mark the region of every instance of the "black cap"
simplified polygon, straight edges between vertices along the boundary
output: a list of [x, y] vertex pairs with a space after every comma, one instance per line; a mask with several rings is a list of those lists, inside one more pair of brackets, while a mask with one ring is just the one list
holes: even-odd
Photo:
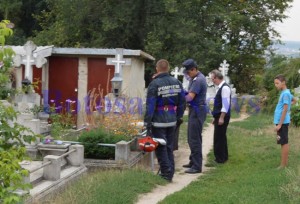
[[182, 63], [183, 67], [185, 67], [185, 68], [184, 72], [185, 71], [189, 70], [195, 67], [196, 69], [198, 65], [195, 63], [197, 62], [192, 59], [188, 59]]

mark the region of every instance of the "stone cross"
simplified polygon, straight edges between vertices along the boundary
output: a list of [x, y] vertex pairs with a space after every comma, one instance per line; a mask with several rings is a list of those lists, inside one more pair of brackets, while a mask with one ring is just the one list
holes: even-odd
[[31, 83], [33, 80], [33, 76], [32, 65], [34, 65], [38, 68], [40, 68], [48, 61], [43, 57], [36, 54], [38, 53], [33, 53], [34, 49], [35, 51], [37, 47], [32, 41], [27, 41], [23, 48], [25, 49], [26, 54], [21, 56], [22, 55], [16, 55], [13, 60], [14, 62], [14, 66], [18, 67], [22, 64], [26, 65], [25, 66], [25, 74], [24, 79], [26, 79], [30, 81]]
[[127, 59], [125, 58], [124, 60], [123, 55], [123, 49], [121, 48], [117, 48], [116, 50], [116, 54], [115, 58], [107, 58], [107, 65], [114, 65], [115, 67], [115, 74], [119, 74], [122, 75], [122, 66], [125, 65], [130, 65], [131, 63], [131, 59]]
[[220, 64], [220, 68], [219, 69], [222, 73], [222, 74], [224, 77], [227, 76], [229, 68], [229, 65], [226, 60], [223, 60], [223, 63]]
[[182, 70], [181, 68], [180, 71], [178, 67], [175, 67], [173, 71], [171, 71], [171, 75], [173, 75], [177, 80], [178, 78], [178, 76], [183, 75]]
[[222, 60], [224, 61], [220, 64], [219, 70], [221, 71], [224, 78], [227, 83], [229, 83], [229, 77], [227, 76], [229, 68], [229, 65], [226, 60]]

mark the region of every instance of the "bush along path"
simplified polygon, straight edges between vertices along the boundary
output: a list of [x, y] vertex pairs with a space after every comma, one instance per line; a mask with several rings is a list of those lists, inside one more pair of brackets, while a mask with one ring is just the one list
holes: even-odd
[[[202, 135], [203, 145], [202, 143], [203, 162], [202, 173], [198, 174], [185, 174], [184, 171], [187, 170], [181, 166], [187, 163], [189, 158], [190, 151], [188, 146], [187, 141], [180, 141], [179, 150], [174, 152], [175, 162], [175, 168], [176, 168], [172, 183], [162, 186], [158, 186], [149, 193], [141, 194], [138, 199], [137, 204], [153, 204], [157, 203], [162, 200], [167, 196], [173, 193], [181, 190], [192, 182], [196, 180], [200, 177], [206, 172], [210, 170], [210, 167], [206, 167], [205, 165], [207, 162], [207, 155], [211, 150], [213, 146], [213, 136], [214, 128], [212, 124], [210, 124], [204, 128]], [[231, 122], [240, 121], [245, 119], [249, 116], [242, 113], [241, 117], [232, 119], [231, 118]], [[186, 131], [186, 125], [181, 127], [181, 132]], [[207, 118], [207, 122], [210, 122], [211, 118]]]

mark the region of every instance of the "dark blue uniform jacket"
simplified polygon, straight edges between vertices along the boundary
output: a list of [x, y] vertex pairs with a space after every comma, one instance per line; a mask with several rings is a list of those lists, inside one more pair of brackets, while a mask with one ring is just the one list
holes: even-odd
[[184, 111], [185, 107], [185, 95], [182, 86], [181, 82], [167, 73], [162, 73], [157, 75], [153, 81], [149, 84], [147, 93], [146, 106], [146, 111], [144, 119], [145, 125], [150, 128], [151, 126], [164, 128], [165, 127], [169, 127], [176, 126], [176, 121], [183, 116]]

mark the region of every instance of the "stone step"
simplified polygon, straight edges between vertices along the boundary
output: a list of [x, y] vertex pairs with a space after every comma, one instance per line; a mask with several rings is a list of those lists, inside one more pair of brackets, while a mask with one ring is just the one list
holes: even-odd
[[[29, 178], [29, 182], [34, 186], [35, 186], [40, 182], [43, 180], [43, 168], [38, 169], [38, 170], [31, 173], [30, 172]], [[27, 166], [23, 164], [22, 167], [30, 171], [36, 168], [37, 168], [42, 165], [42, 161], [30, 161], [30, 165], [29, 163], [28, 166]], [[66, 162], [62, 162], [62, 163], [61, 167], [62, 171], [67, 168]]]
[[[40, 170], [39, 170], [34, 173], [35, 174], [30, 176], [31, 182], [33, 182], [34, 183], [33, 188], [28, 191], [19, 189], [20, 190], [13, 191], [20, 196], [26, 196], [25, 203], [32, 203], [36, 201], [37, 201], [50, 193], [54, 192], [68, 182], [87, 171], [87, 169], [84, 165], [76, 167], [74, 166], [66, 166], [61, 172], [60, 179], [56, 181], [51, 181], [42, 179]], [[28, 195], [29, 192], [29, 197]]]
[[43, 168], [42, 168], [38, 170], [32, 173], [31, 172], [29, 179], [30, 177], [30, 183], [34, 186], [38, 183], [42, 181], [43, 179]]
[[[20, 164], [22, 168], [26, 169], [27, 170], [31, 171], [37, 168], [42, 165], [42, 161], [22, 161]], [[41, 168], [34, 172], [29, 174], [29, 182], [32, 184], [36, 183], [39, 180], [41, 180], [41, 178], [43, 175], [43, 169]]]
[[43, 179], [38, 181], [33, 187], [30, 191], [30, 199], [34, 199], [37, 200], [42, 198], [46, 195], [54, 191], [60, 189], [58, 188], [65, 184], [69, 181], [85, 172], [88, 169], [83, 165], [78, 167], [72, 166], [67, 166], [63, 169], [61, 171], [60, 179], [56, 181], [43, 180]]

